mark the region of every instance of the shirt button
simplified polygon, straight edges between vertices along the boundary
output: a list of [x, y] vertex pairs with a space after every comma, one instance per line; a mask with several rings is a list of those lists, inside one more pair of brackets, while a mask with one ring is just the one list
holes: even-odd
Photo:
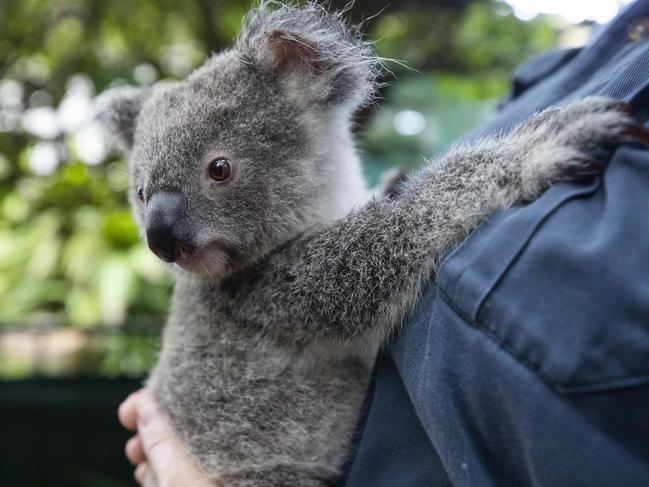
[[628, 31], [629, 39], [634, 42], [638, 42], [648, 37], [649, 37], [649, 18], [644, 17], [638, 20], [633, 23], [628, 27]]

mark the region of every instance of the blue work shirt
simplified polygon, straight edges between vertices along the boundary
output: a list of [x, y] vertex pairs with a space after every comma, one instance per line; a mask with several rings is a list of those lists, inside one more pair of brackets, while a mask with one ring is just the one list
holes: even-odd
[[[534, 203], [495, 214], [447, 256], [408, 324], [378, 358], [359, 429], [356, 448], [343, 484], [349, 487], [444, 486], [649, 486], [649, 151], [631, 143], [605, 155], [606, 173], [589, 180], [554, 185]], [[523, 66], [515, 75], [512, 95], [495, 119], [477, 135], [489, 135], [508, 128], [549, 105], [561, 105], [589, 95], [603, 95], [630, 102], [637, 120], [646, 126], [649, 115], [649, 0], [640, 0], [628, 7], [584, 48], [547, 53]]]

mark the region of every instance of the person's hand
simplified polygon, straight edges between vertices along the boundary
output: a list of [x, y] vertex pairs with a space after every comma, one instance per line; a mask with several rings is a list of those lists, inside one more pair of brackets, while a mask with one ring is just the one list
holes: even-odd
[[167, 419], [158, 407], [148, 389], [144, 388], [132, 394], [120, 405], [118, 414], [121, 424], [129, 430], [136, 431], [136, 435], [129, 439], [125, 448], [126, 455], [132, 464], [137, 466], [134, 475], [137, 482], [142, 486], [147, 475], [154, 474], [157, 479], [159, 487], [182, 487], [186, 486], [207, 487], [217, 487], [198, 468], [186, 455], [180, 442], [173, 433]]

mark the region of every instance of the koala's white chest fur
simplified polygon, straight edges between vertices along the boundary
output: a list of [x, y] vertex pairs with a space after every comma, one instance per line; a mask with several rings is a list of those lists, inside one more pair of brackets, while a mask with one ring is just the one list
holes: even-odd
[[329, 357], [316, 351], [314, 343], [304, 347], [277, 341], [253, 326], [232, 322], [218, 312], [218, 303], [205, 303], [193, 285], [182, 286], [182, 281], [175, 292], [173, 310], [165, 330], [162, 352], [149, 384], [191, 454], [214, 479], [241, 485], [256, 485], [256, 472], [269, 479], [278, 478], [271, 485], [318, 485], [318, 478], [331, 479], [344, 462], [369, 376], [369, 361], [361, 356]]

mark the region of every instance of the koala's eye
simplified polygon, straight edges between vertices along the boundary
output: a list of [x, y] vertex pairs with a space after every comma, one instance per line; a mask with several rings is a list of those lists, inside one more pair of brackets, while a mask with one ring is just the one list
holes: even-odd
[[137, 188], [137, 194], [138, 198], [141, 203], [144, 203], [144, 191], [143, 187], [139, 186]]
[[229, 159], [221, 158], [217, 158], [211, 162], [208, 169], [209, 175], [214, 181], [219, 182], [223, 182], [230, 178], [232, 174], [232, 163]]

